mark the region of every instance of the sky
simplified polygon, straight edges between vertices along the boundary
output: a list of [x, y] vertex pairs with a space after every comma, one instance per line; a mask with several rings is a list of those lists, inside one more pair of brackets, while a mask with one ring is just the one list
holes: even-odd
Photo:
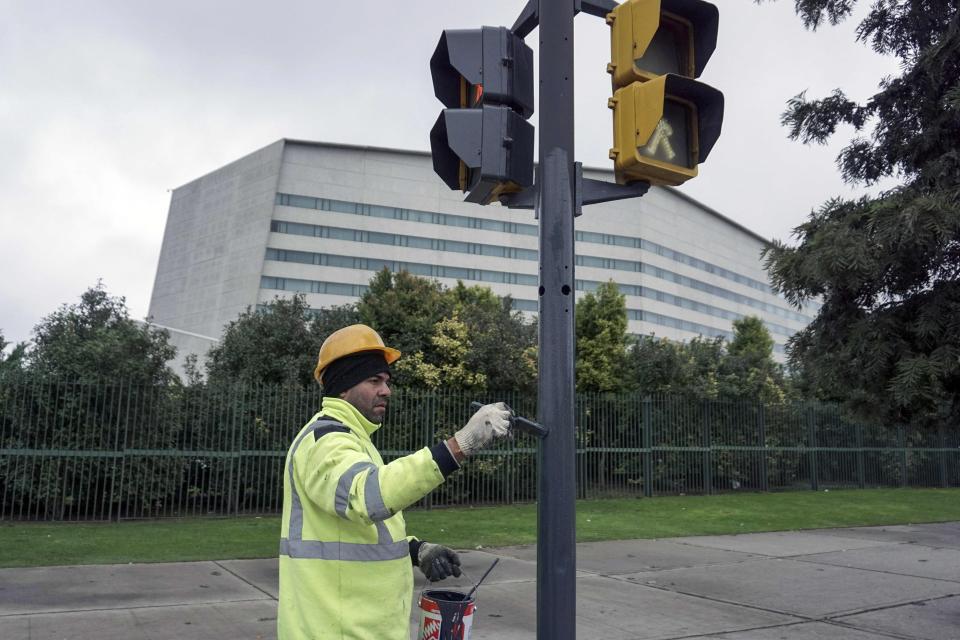
[[[442, 107], [433, 94], [428, 62], [443, 29], [512, 25], [524, 5], [521, 0], [314, 1], [187, 0], [0, 0], [0, 287], [0, 329], [8, 342], [28, 340], [33, 327], [63, 304], [77, 302], [81, 293], [101, 280], [109, 293], [125, 297], [132, 318], [147, 314], [172, 189], [283, 137], [429, 151], [429, 131]], [[720, 11], [719, 43], [700, 80], [725, 93], [723, 133], [698, 175], [680, 190], [766, 238], [789, 241], [791, 231], [830, 196], [856, 197], [869, 190], [844, 184], [834, 164], [838, 152], [854, 132], [841, 129], [829, 146], [807, 146], [789, 140], [779, 118], [788, 99], [804, 90], [813, 99], [840, 88], [859, 101], [875, 94], [881, 77], [900, 73], [896, 59], [879, 56], [854, 39], [857, 19], [807, 32], [793, 10], [793, 1], [714, 0]], [[610, 168], [612, 113], [609, 109], [609, 29], [602, 19], [582, 13], [575, 22], [576, 158], [588, 167]], [[536, 54], [536, 31], [526, 38]]]

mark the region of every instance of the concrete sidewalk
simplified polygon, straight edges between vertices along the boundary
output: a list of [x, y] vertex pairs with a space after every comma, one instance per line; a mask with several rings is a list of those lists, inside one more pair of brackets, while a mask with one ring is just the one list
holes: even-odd
[[[887, 638], [960, 640], [960, 523], [936, 524], [591, 543], [577, 545], [577, 638], [618, 640], [684, 638], [813, 640]], [[190, 563], [61, 567], [0, 570], [0, 637], [4, 640], [165, 640], [275, 639], [277, 583], [276, 559]], [[466, 579], [444, 585], [470, 587], [497, 555], [502, 560], [480, 589], [472, 637], [476, 640], [531, 640], [535, 638], [535, 547], [516, 547], [463, 552]]]

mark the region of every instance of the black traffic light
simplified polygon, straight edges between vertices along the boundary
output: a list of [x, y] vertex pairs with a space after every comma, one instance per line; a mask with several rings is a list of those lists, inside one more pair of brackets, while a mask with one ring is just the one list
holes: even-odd
[[655, 184], [678, 185], [697, 175], [697, 166], [705, 160], [720, 134], [723, 116], [723, 93], [696, 80], [716, 47], [718, 11], [715, 5], [701, 0], [627, 0], [606, 16], [611, 29], [611, 62], [608, 66], [614, 92], [608, 104], [614, 113], [614, 145], [609, 154], [614, 163], [616, 181], [622, 184], [640, 180]]
[[533, 114], [533, 53], [523, 40], [504, 27], [483, 27], [479, 29], [444, 31], [430, 61], [435, 94], [445, 107], [431, 130], [430, 138], [434, 170], [450, 188], [467, 192], [466, 201], [488, 204], [505, 194], [519, 191], [533, 184], [534, 127], [525, 120]]

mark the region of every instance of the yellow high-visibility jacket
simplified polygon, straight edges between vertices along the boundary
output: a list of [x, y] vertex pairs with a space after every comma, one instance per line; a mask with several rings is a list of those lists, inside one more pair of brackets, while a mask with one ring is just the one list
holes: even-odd
[[401, 509], [415, 502], [442, 483], [457, 465], [442, 443], [385, 464], [369, 437], [380, 426], [367, 421], [348, 401], [324, 397], [321, 413], [316, 414], [294, 439], [285, 461], [283, 513], [279, 561], [280, 581], [278, 616], [278, 640], [408, 640], [412, 592], [412, 567], [418, 541], [407, 535]]

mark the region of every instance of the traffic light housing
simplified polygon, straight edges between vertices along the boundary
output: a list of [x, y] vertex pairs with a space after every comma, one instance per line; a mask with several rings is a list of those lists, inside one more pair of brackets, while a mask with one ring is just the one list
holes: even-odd
[[718, 10], [713, 4], [700, 0], [628, 0], [606, 15], [611, 29], [611, 62], [606, 70], [611, 74], [614, 93], [608, 104], [613, 111], [614, 141], [610, 153], [617, 182], [623, 184], [640, 180], [653, 184], [678, 185], [697, 175], [699, 163], [704, 162], [719, 136], [722, 123], [724, 102], [722, 93], [696, 80], [715, 49], [718, 25]]
[[466, 201], [488, 204], [503, 195], [519, 191], [533, 184], [534, 127], [526, 120], [534, 111], [533, 86], [533, 52], [522, 40], [505, 27], [483, 27], [479, 29], [443, 31], [430, 63], [435, 95], [445, 105], [430, 133], [433, 169], [450, 188], [467, 192]]

